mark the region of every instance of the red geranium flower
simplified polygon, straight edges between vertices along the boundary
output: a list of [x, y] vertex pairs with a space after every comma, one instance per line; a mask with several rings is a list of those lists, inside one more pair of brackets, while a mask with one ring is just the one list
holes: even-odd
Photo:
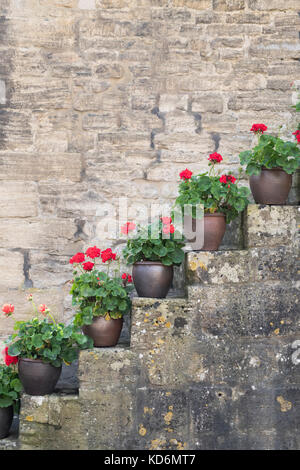
[[122, 278], [125, 282], [126, 280], [125, 285], [127, 281], [129, 283], [133, 282], [132, 281], [132, 279], [131, 275], [127, 274], [128, 273], [124, 273], [122, 274]]
[[292, 134], [296, 136], [295, 137], [298, 143], [300, 143], [300, 130], [297, 130]]
[[128, 231], [132, 231], [136, 228], [136, 224], [132, 222], [128, 222], [124, 224], [121, 228], [121, 233], [125, 234], [126, 235], [130, 232]]
[[76, 264], [81, 263], [85, 260], [85, 256], [84, 253], [79, 252], [73, 256], [70, 260], [70, 264]]
[[223, 159], [221, 155], [215, 152], [215, 153], [210, 154], [209, 158], [207, 159], [211, 162], [215, 163], [217, 163], [215, 162], [220, 163]]
[[4, 347], [6, 348], [3, 350], [2, 349], [2, 353], [6, 366], [9, 366], [13, 364], [17, 364], [18, 362], [18, 357], [16, 356], [12, 356], [8, 355], [8, 347]]
[[93, 247], [89, 247], [86, 251], [86, 256], [92, 259], [94, 259], [98, 257], [100, 257], [101, 250], [95, 246]]
[[266, 125], [262, 124], [253, 124], [251, 129], [249, 130], [255, 133], [259, 132], [260, 133], [262, 134], [268, 129]]
[[83, 263], [83, 269], [86, 271], [91, 271], [93, 269], [94, 265], [94, 263], [90, 262], [85, 262], [87, 263]]
[[14, 311], [14, 305], [12, 304], [5, 304], [2, 306], [2, 310], [4, 313], [6, 317], [11, 316]]
[[46, 310], [48, 310], [45, 304], [41, 304], [38, 309], [39, 309], [39, 311], [43, 314], [45, 314]]
[[111, 247], [107, 249], [102, 251], [101, 254], [102, 262], [105, 263], [106, 261], [115, 260], [116, 258], [116, 253], [112, 253]]
[[167, 225], [165, 225], [162, 230], [164, 234], [169, 234], [169, 233], [173, 234], [175, 230], [175, 227], [171, 224]]
[[185, 180], [190, 179], [193, 173], [190, 170], [186, 169], [185, 170], [181, 172], [179, 176], [180, 176], [180, 179], [184, 179]]
[[161, 219], [162, 223], [167, 225], [170, 224], [171, 224], [172, 220], [172, 218], [170, 217], [161, 217]]
[[236, 178], [234, 176], [230, 175], [222, 175], [219, 179], [220, 182], [224, 184], [232, 183], [234, 184], [236, 180]]

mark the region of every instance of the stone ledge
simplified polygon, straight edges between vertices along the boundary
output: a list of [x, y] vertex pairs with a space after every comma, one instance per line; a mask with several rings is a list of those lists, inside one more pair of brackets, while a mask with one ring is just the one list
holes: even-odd
[[139, 376], [135, 352], [123, 345], [119, 345], [111, 348], [97, 348], [81, 351], [79, 357], [78, 375], [80, 386], [79, 391], [80, 397], [90, 393], [94, 390], [103, 387], [117, 388], [121, 386], [130, 386], [135, 384]]
[[274, 247], [254, 248], [247, 250], [225, 251], [191, 252], [187, 253], [186, 260], [186, 278], [187, 284], [235, 284], [239, 284], [270, 280], [296, 280], [297, 276], [297, 265], [295, 248], [283, 246]]
[[276, 206], [258, 205], [250, 204], [247, 208], [245, 215], [244, 233], [245, 241], [245, 246], [249, 248], [264, 246], [293, 245], [297, 244], [297, 235], [299, 234], [300, 212], [300, 206]]

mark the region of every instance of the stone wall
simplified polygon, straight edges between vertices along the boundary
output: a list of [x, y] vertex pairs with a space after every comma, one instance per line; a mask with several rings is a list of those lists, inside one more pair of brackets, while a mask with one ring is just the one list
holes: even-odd
[[[254, 138], [249, 131], [252, 122], [265, 122], [273, 133], [284, 123], [284, 136], [291, 138], [298, 118], [291, 108], [298, 96], [291, 83], [299, 88], [299, 0], [0, 0], [0, 174], [1, 180], [0, 217], [0, 303], [13, 302], [16, 308], [15, 320], [23, 318], [31, 313], [25, 301], [25, 288], [36, 293], [37, 301], [49, 304], [61, 319], [71, 316], [68, 280], [71, 276], [68, 260], [73, 253], [95, 243], [102, 247], [112, 245], [120, 252], [121, 246], [116, 240], [109, 240], [99, 225], [107, 203], [117, 203], [119, 196], [127, 196], [132, 206], [127, 218], [135, 218], [134, 203], [169, 202], [175, 198], [179, 171], [187, 167], [194, 171], [207, 169], [207, 154], [217, 150], [225, 157], [221, 169], [236, 171], [239, 151], [249, 148]], [[14, 320], [0, 319], [0, 343], [11, 330]], [[231, 236], [230, 229], [224, 247], [239, 247], [239, 236]], [[299, 201], [295, 189], [297, 182], [295, 177], [290, 203]]]
[[299, 271], [296, 266], [296, 260], [299, 255], [299, 230], [300, 214], [297, 207], [265, 207], [250, 205], [245, 226], [246, 246], [244, 250], [212, 252], [190, 252], [186, 259], [187, 297], [180, 299], [133, 299], [130, 343], [112, 348], [97, 348], [81, 352], [79, 363], [79, 395], [55, 395], [43, 397], [30, 397], [24, 394], [21, 401], [19, 449], [123, 449], [172, 450], [205, 449], [293, 450], [300, 449], [300, 346]]

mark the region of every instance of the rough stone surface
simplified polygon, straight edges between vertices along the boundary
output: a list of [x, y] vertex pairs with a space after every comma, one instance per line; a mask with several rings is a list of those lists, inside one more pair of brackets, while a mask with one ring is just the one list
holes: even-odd
[[[221, 171], [232, 170], [236, 175], [239, 152], [249, 148], [255, 140], [249, 130], [253, 122], [265, 122], [273, 133], [283, 123], [283, 137], [291, 138], [297, 122], [297, 115], [291, 107], [297, 100], [300, 19], [298, 1], [216, 0], [44, 0], [2, 0], [0, 8], [0, 163], [1, 168], [0, 249], [11, 253], [9, 274], [4, 261], [0, 263], [1, 290], [7, 290], [7, 301], [14, 301], [9, 291], [21, 285], [25, 270], [25, 286], [41, 289], [63, 286], [71, 276], [67, 256], [92, 244], [122, 248], [120, 241], [107, 237], [100, 223], [104, 205], [112, 201], [115, 205], [119, 196], [128, 196], [131, 218], [135, 217], [134, 204], [171, 203], [176, 197], [179, 172], [187, 166], [194, 171], [207, 170], [207, 155], [216, 150], [225, 157]], [[227, 228], [222, 249], [243, 249], [240, 218]], [[299, 175], [295, 175], [288, 204], [299, 203]], [[28, 260], [23, 268], [19, 254]], [[0, 333], [6, 329], [0, 320]], [[244, 174], [241, 182], [248, 184]], [[66, 308], [66, 319], [71, 312]]]
[[[81, 352], [78, 366], [79, 396], [57, 395], [33, 398], [23, 395], [19, 445], [23, 449], [37, 448], [118, 449], [180, 450], [197, 449], [299, 449], [300, 335], [299, 285], [295, 260], [299, 254], [299, 247], [295, 241], [297, 207], [250, 206], [247, 213], [247, 222], [244, 227], [251, 247], [243, 250], [188, 253], [186, 261], [187, 298], [152, 299], [134, 298], [131, 317], [130, 344], [121, 344], [114, 348], [97, 348]], [[72, 412], [72, 430], [68, 420]]]
[[[117, 204], [118, 197], [128, 196], [130, 218], [135, 218], [134, 207], [140, 203], [172, 203], [176, 197], [179, 171], [187, 167], [195, 172], [207, 170], [207, 155], [217, 150], [225, 159], [219, 169], [237, 174], [238, 153], [249, 148], [256, 142], [249, 130], [253, 122], [265, 122], [273, 133], [283, 123], [282, 136], [291, 139], [299, 119], [291, 107], [297, 100], [299, 65], [299, 2], [294, 0], [57, 0], [0, 0], [0, 153], [1, 179], [0, 228], [0, 301], [16, 304], [15, 319], [26, 319], [31, 314], [25, 301], [27, 292], [37, 292], [37, 301], [50, 305], [61, 319], [69, 320], [74, 312], [70, 306], [68, 257], [96, 243], [103, 248], [112, 245], [119, 253], [123, 245], [105, 233], [100, 222], [107, 203]], [[70, 448], [70, 435], [73, 448], [108, 448], [115, 445], [121, 448], [299, 448], [297, 406], [299, 381], [297, 366], [290, 362], [299, 327], [299, 307], [297, 289], [298, 212], [295, 206], [299, 201], [299, 172], [294, 178], [288, 206], [267, 208], [251, 205], [245, 218], [240, 218], [227, 228], [220, 254], [190, 253], [187, 258], [188, 300], [134, 301], [131, 347], [117, 352], [116, 364], [128, 361], [124, 384], [115, 378], [112, 406], [108, 380], [103, 382], [103, 396], [89, 388], [97, 373], [89, 362], [90, 375], [81, 376], [88, 398], [56, 396], [45, 408], [59, 408], [60, 424], [54, 424], [47, 416], [43, 422], [21, 418], [22, 447]], [[0, 318], [0, 347], [12, 330], [13, 320]], [[104, 376], [110, 376], [110, 350], [101, 354], [95, 364], [101, 363]], [[113, 412], [112, 438], [101, 435], [99, 422], [109, 431], [111, 408]], [[31, 417], [31, 401], [25, 398], [22, 405]], [[89, 413], [97, 409], [89, 435]], [[128, 320], [123, 339], [128, 342], [130, 326]], [[174, 287], [182, 288], [180, 275], [175, 279]], [[129, 375], [137, 381], [135, 387], [126, 381]], [[249, 184], [242, 174], [242, 183]]]

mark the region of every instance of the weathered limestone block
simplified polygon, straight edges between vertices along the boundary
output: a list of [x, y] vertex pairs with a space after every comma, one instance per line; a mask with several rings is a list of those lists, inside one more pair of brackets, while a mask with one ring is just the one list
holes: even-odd
[[134, 421], [135, 405], [135, 393], [140, 372], [138, 367], [136, 353], [126, 347], [118, 347], [111, 348], [95, 348], [91, 350], [81, 351], [80, 356], [78, 373], [80, 386], [79, 395], [81, 406], [81, 419], [83, 431], [87, 437], [87, 444], [89, 449], [109, 449], [113, 448], [126, 449], [126, 444], [122, 442], [131, 435]]
[[78, 396], [66, 395], [50, 395], [34, 397], [23, 394], [21, 402], [20, 421], [20, 450], [53, 450], [57, 449], [66, 450], [87, 449], [86, 435], [82, 433], [81, 424], [80, 408]]
[[2, 170], [1, 175], [1, 179], [9, 180], [36, 181], [45, 180], [53, 178], [60, 180], [80, 181], [80, 178], [82, 166], [80, 154], [76, 153], [57, 153], [51, 154], [47, 153], [42, 155], [30, 153], [4, 153], [0, 152], [0, 162]]
[[245, 9], [245, 0], [213, 0], [213, 9], [219, 11], [230, 11], [241, 10]]
[[138, 379], [139, 375], [136, 353], [125, 346], [119, 346], [112, 348], [96, 348], [89, 350], [85, 350], [80, 352], [79, 366], [78, 375], [80, 383], [80, 396], [82, 397], [99, 388], [111, 387], [120, 388], [135, 385]]
[[292, 248], [284, 246], [274, 247], [268, 248], [254, 248], [247, 250], [219, 251], [213, 252], [187, 252], [186, 273], [187, 283], [194, 284], [198, 283], [203, 284], [224, 284], [247, 283], [269, 280], [280, 280], [285, 281], [297, 279], [297, 261], [295, 258], [295, 252]]
[[195, 112], [203, 112], [222, 113], [223, 109], [223, 100], [221, 95], [219, 94], [208, 94], [204, 93], [198, 96], [197, 96], [193, 99], [192, 106], [192, 111]]
[[166, 388], [161, 389], [149, 388], [150, 389], [141, 388], [137, 390], [137, 416], [136, 420], [137, 424], [137, 438], [133, 438], [134, 442], [134, 448], [138, 449], [157, 450], [184, 450], [188, 448], [189, 442], [189, 419], [188, 400], [185, 391]]
[[131, 338], [131, 348], [138, 353], [141, 364], [144, 379], [153, 385], [176, 386], [186, 383], [197, 382], [203, 380], [203, 366], [204, 352], [201, 344], [198, 344], [193, 326], [194, 319], [192, 307], [186, 299], [143, 299], [139, 298], [133, 300]]
[[300, 324], [299, 289], [296, 284], [284, 281], [268, 281], [256, 283], [240, 284], [237, 289], [237, 284], [220, 284], [216, 293], [216, 285], [188, 286], [188, 299], [195, 306], [194, 321], [194, 332], [201, 337], [205, 335], [212, 335], [225, 337], [233, 339], [238, 336], [267, 337], [289, 334], [298, 331]]
[[253, 10], [293, 10], [298, 11], [299, 9], [299, 4], [297, 0], [272, 0], [271, 2], [267, 0], [250, 0], [249, 3], [249, 8]]
[[74, 241], [74, 236], [78, 230], [76, 224], [73, 220], [63, 219], [48, 219], [48, 221], [32, 219], [21, 220], [15, 219], [0, 219], [0, 246], [9, 248], [34, 249], [38, 246], [40, 250], [46, 250], [58, 254], [74, 254], [76, 247], [76, 241]]
[[[0, 289], [5, 291], [8, 287], [11, 289], [17, 289], [22, 287], [25, 279], [24, 272], [24, 256], [21, 252], [13, 251], [9, 251], [4, 249], [0, 249]], [[5, 303], [12, 303], [10, 301]]]
[[174, 7], [185, 7], [197, 10], [205, 10], [210, 8], [211, 6], [211, 1], [209, 0], [172, 0], [172, 3]]
[[0, 198], [0, 217], [3, 218], [34, 217], [38, 215], [38, 197], [36, 184], [32, 182], [23, 182], [15, 181], [13, 184], [9, 181], [1, 181]]
[[299, 246], [297, 238], [297, 233], [299, 233], [299, 224], [300, 214], [298, 206], [274, 206], [248, 205], [245, 223], [245, 243], [248, 248], [263, 246], [273, 246], [286, 245], [295, 246], [296, 254], [299, 250]]

